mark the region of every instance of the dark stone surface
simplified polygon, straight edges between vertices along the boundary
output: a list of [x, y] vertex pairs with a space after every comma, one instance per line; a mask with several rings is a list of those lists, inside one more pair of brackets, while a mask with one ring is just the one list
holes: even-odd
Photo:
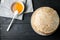
[[[0, 36], [1, 40], [60, 40], [60, 26], [55, 33], [49, 36], [46, 36], [46, 37], [36, 34], [31, 27], [30, 21], [32, 13], [28, 13], [30, 14], [24, 14], [24, 20], [20, 21], [21, 20], [15, 20], [12, 26], [12, 27], [8, 33], [6, 30], [11, 20], [12, 19], [8, 18], [0, 17]], [[35, 10], [40, 7], [45, 6], [49, 6], [53, 8], [59, 12], [57, 13], [60, 14], [60, 0], [34, 0], [32, 1], [34, 6], [34, 10]], [[59, 15], [59, 16], [60, 16], [60, 15]]]

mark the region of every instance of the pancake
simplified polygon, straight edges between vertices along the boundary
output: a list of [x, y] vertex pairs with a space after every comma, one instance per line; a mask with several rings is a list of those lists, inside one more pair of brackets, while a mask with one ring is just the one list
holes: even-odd
[[50, 7], [42, 7], [38, 8], [32, 15], [31, 20], [31, 25], [34, 31], [40, 35], [41, 35], [45, 36], [50, 35], [54, 32], [55, 32], [58, 27], [59, 23], [59, 17], [57, 13], [57, 11]]

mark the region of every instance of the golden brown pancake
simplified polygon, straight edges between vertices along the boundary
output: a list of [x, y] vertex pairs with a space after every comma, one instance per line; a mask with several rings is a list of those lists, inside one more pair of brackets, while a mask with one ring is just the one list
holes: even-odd
[[49, 35], [53, 33], [58, 27], [59, 23], [59, 17], [56, 11], [57, 10], [52, 9], [54, 8], [46, 7], [41, 7], [37, 9], [32, 15], [31, 20], [31, 24], [34, 31], [40, 35]]

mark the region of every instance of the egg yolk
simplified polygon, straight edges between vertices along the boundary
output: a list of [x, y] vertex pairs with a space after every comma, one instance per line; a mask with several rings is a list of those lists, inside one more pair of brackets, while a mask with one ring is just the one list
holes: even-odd
[[22, 12], [23, 8], [23, 5], [21, 3], [17, 2], [16, 2], [12, 4], [12, 8], [11, 6], [13, 12], [17, 10], [18, 12], [18, 13]]

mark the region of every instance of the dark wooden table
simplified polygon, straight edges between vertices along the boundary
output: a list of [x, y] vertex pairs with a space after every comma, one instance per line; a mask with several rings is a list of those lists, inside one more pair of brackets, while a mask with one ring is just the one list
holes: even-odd
[[[11, 20], [12, 19], [8, 18], [0, 17], [0, 39], [3, 40], [60, 40], [60, 26], [55, 33], [49, 36], [46, 36], [46, 37], [36, 34], [31, 27], [30, 20], [31, 20], [31, 16], [33, 12], [32, 13], [24, 14], [24, 19], [22, 21], [18, 20], [15, 20], [10, 31], [8, 33], [6, 30]], [[56, 10], [57, 10], [59, 17], [60, 15], [59, 16], [60, 12], [60, 0], [32, 0], [33, 4], [34, 11], [38, 8], [44, 6], [49, 6], [55, 9]]]

